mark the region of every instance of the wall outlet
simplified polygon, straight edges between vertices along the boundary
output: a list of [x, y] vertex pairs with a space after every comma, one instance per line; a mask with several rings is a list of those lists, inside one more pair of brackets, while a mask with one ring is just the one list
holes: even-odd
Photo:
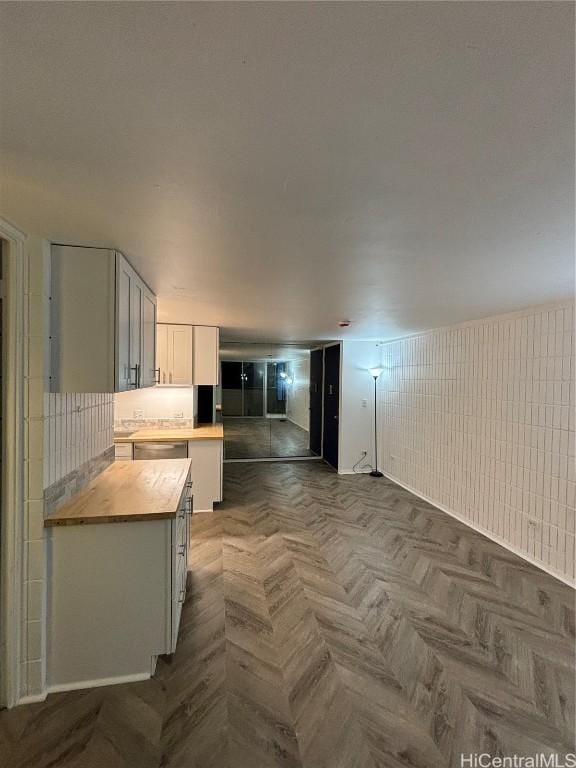
[[133, 412], [133, 418], [136, 419], [140, 419], [144, 418], [144, 410], [142, 409], [134, 409]]
[[366, 398], [363, 398], [361, 402], [363, 408], [367, 408], [368, 402]]
[[173, 413], [173, 418], [178, 419], [182, 419], [183, 417], [183, 411], [176, 411], [174, 412]]

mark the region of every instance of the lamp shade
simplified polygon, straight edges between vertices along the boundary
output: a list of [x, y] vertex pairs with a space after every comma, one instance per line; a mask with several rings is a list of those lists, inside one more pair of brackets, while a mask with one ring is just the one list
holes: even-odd
[[370, 374], [376, 379], [380, 376], [384, 369], [383, 367], [375, 367], [369, 369]]

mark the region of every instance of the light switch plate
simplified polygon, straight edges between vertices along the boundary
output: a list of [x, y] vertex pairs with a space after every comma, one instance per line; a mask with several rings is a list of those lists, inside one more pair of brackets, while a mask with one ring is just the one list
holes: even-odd
[[144, 418], [144, 410], [142, 409], [134, 409], [133, 412], [133, 418], [138, 419]]
[[183, 411], [175, 411], [173, 414], [173, 418], [178, 419], [182, 419], [183, 417]]

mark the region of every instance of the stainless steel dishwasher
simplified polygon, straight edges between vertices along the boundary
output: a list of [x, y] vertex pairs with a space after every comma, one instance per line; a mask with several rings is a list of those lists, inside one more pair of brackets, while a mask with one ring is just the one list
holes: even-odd
[[185, 440], [175, 442], [150, 442], [134, 443], [134, 447], [133, 456], [134, 460], [169, 459], [182, 458], [188, 458], [188, 444]]

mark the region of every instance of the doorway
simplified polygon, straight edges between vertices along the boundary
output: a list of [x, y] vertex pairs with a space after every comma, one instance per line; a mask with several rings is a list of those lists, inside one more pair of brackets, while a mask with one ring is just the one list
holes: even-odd
[[338, 470], [339, 434], [340, 388], [340, 344], [335, 344], [324, 348], [324, 372], [323, 405], [324, 418], [323, 423], [323, 457], [334, 469]]

